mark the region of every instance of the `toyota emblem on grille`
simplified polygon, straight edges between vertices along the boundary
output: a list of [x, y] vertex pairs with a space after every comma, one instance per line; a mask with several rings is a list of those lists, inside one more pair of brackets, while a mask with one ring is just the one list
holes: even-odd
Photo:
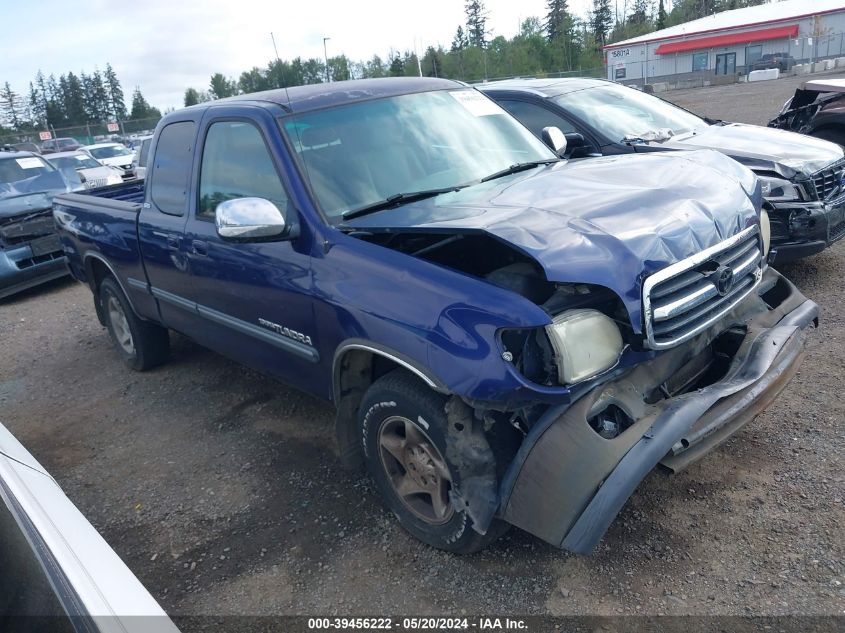
[[717, 270], [712, 273], [709, 280], [714, 284], [720, 296], [725, 296], [731, 291], [734, 285], [734, 274], [733, 269], [727, 266], [720, 266]]

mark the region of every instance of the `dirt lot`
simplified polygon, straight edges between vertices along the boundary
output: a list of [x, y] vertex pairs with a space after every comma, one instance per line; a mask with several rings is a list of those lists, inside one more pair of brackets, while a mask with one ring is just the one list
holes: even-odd
[[[485, 553], [461, 558], [433, 550], [407, 536], [380, 504], [367, 480], [352, 479], [341, 468], [332, 449], [332, 408], [174, 336], [173, 362], [153, 372], [138, 375], [123, 367], [95, 316], [88, 289], [71, 282], [53, 283], [0, 304], [0, 419], [37, 457], [159, 601], [172, 614], [642, 614], [845, 614], [845, 495], [842, 369], [845, 364], [845, 242], [784, 272], [822, 306], [822, 328], [813, 336], [806, 364], [778, 402], [724, 446], [677, 477], [654, 472], [635, 493], [592, 557], [567, 555], [516, 529]], [[792, 91], [794, 82], [785, 81], [671, 93], [668, 97], [711, 116], [764, 123]]]

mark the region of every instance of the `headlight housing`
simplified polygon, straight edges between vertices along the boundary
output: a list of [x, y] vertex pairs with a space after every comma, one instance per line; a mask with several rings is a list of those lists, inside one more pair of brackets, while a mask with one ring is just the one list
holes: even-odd
[[760, 213], [760, 232], [763, 244], [763, 251], [764, 256], [768, 256], [770, 250], [771, 240], [771, 229], [769, 217], [767, 211], [763, 209]]
[[577, 309], [566, 311], [555, 317], [552, 323], [545, 328], [554, 351], [559, 383], [572, 384], [597, 375], [611, 368], [616, 364], [623, 349], [623, 340], [619, 329], [613, 320], [599, 311], [591, 309]]
[[758, 178], [762, 186], [762, 194], [763, 198], [771, 201], [797, 201], [801, 200], [800, 192], [794, 184], [785, 179], [763, 176], [759, 176]]

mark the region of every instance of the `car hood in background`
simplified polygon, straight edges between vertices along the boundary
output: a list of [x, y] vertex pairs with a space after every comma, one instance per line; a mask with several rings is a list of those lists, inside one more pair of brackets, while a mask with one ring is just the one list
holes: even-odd
[[13, 183], [0, 183], [0, 217], [10, 217], [33, 211], [37, 211], [51, 208], [53, 195], [68, 192], [68, 185], [61, 173], [58, 171], [54, 171]]
[[129, 155], [110, 157], [111, 158], [97, 159], [97, 160], [104, 165], [109, 166], [130, 166], [133, 161], [133, 155]]
[[713, 149], [724, 153], [754, 168], [764, 164], [774, 164], [785, 177], [808, 176], [824, 168], [843, 157], [843, 149], [831, 142], [788, 131], [758, 126], [735, 123], [712, 125], [697, 133], [666, 141], [659, 147], [678, 149]]
[[462, 190], [351, 220], [347, 225], [360, 229], [432, 232], [452, 234], [484, 232], [510, 245], [537, 261], [550, 281], [594, 284], [610, 288], [624, 301], [635, 329], [640, 329], [641, 283], [644, 276], [710, 247], [757, 223], [761, 200], [759, 183], [750, 171], [719, 152], [704, 152], [630, 154], [579, 161], [565, 162], [472, 186]]

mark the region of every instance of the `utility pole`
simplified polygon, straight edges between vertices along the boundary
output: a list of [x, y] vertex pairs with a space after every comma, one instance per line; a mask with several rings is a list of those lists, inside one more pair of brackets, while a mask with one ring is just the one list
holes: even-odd
[[329, 70], [327, 53], [326, 42], [332, 38], [329, 37], [323, 37], [324, 53], [325, 62], [326, 68], [326, 81], [327, 83], [331, 81], [329, 74]]

